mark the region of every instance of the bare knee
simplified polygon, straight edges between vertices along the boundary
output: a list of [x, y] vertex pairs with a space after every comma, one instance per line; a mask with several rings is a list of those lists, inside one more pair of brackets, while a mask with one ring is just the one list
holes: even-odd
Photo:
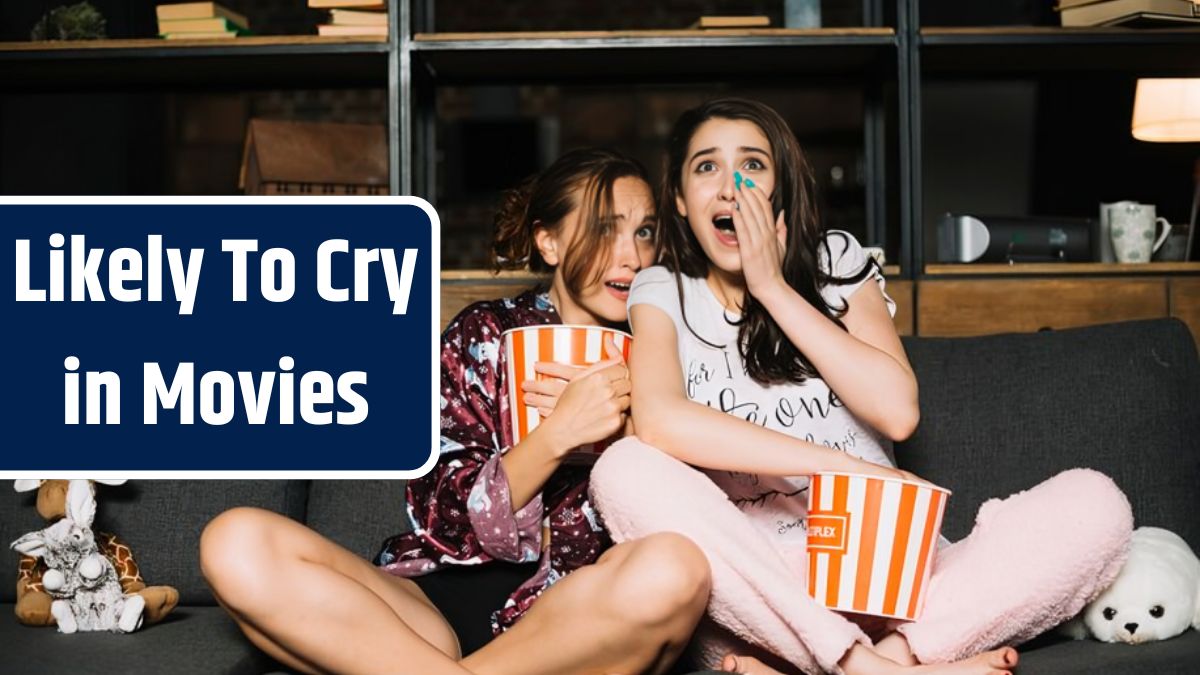
[[276, 550], [274, 537], [269, 536], [273, 523], [284, 517], [269, 511], [250, 507], [237, 507], [221, 513], [206, 525], [200, 539], [200, 560], [202, 574], [222, 602], [236, 609], [255, 602], [252, 598], [260, 593], [264, 582], [272, 576], [271, 567], [278, 562], [283, 552]]
[[657, 533], [631, 543], [635, 548], [621, 563], [609, 597], [617, 613], [649, 627], [659, 626], [684, 619], [691, 623], [698, 619], [707, 604], [711, 585], [711, 569], [706, 556], [690, 539], [676, 533]]

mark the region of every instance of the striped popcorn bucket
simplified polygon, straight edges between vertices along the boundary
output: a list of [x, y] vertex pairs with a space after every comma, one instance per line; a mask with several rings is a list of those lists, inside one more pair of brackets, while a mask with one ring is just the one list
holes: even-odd
[[[542, 419], [536, 407], [523, 404], [523, 390], [521, 383], [528, 380], [550, 379], [533, 371], [535, 362], [553, 362], [584, 367], [590, 366], [604, 359], [604, 340], [610, 335], [625, 359], [629, 358], [632, 336], [622, 331], [596, 326], [558, 325], [546, 325], [519, 328], [506, 331], [501, 336], [506, 359], [507, 391], [514, 445], [522, 440], [539, 425]], [[567, 461], [576, 462], [592, 462], [600, 452], [613, 442], [616, 438], [583, 446], [570, 454]]]
[[949, 491], [939, 487], [897, 479], [838, 473], [821, 473], [811, 477], [807, 537], [809, 594], [818, 602], [831, 609], [914, 621], [922, 611]]

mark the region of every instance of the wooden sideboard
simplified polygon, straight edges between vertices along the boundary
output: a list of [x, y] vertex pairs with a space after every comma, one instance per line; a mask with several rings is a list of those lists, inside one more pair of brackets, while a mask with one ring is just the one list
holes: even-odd
[[[1007, 266], [1003, 265], [927, 265], [927, 275], [915, 281], [888, 276], [886, 289], [898, 305], [894, 321], [900, 335], [962, 336], [1058, 329], [1130, 320], [1176, 317], [1188, 325], [1200, 348], [1200, 263], [1168, 263], [1137, 266], [1100, 264]], [[441, 327], [470, 302], [514, 295], [538, 282], [540, 277], [524, 272], [503, 272], [498, 275], [484, 269], [442, 272]], [[888, 274], [896, 275], [896, 268], [887, 268]]]
[[[515, 295], [545, 279], [527, 272], [501, 272], [497, 274], [487, 270], [442, 271], [441, 314], [440, 325], [443, 329], [456, 314], [472, 302]], [[895, 320], [898, 332], [902, 335], [913, 335], [915, 322], [913, 288], [915, 283], [908, 280], [889, 278], [885, 289], [898, 305]], [[894, 273], [894, 268], [889, 267], [884, 270]]]
[[927, 265], [927, 275], [916, 282], [917, 314], [915, 332], [923, 336], [961, 336], [1059, 329], [1132, 320], [1175, 317], [1187, 324], [1200, 348], [1200, 262], [1132, 265], [1090, 263], [1016, 266], [1000, 265]]

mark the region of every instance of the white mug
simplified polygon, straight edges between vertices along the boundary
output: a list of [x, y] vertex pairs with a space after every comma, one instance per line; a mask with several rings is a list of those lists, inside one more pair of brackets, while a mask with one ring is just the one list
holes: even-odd
[[1138, 205], [1136, 201], [1120, 201], [1100, 204], [1100, 229], [1098, 234], [1100, 253], [1100, 263], [1112, 263], [1116, 262], [1111, 236], [1111, 214], [1113, 210]]
[[[1152, 255], [1162, 247], [1173, 228], [1165, 218], [1157, 217], [1155, 205], [1124, 202], [1111, 206], [1108, 212], [1111, 244], [1117, 262], [1126, 263], [1145, 263], [1150, 261]], [[1162, 234], [1156, 238], [1155, 232], [1159, 223], [1163, 225]]]

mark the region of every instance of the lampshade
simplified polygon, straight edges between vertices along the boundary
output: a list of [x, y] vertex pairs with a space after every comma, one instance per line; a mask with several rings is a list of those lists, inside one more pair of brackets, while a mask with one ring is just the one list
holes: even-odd
[[1139, 140], [1153, 142], [1189, 142], [1200, 141], [1200, 78], [1157, 78], [1153, 79], [1139, 79], [1137, 84], [1132, 123], [1132, 135]]

